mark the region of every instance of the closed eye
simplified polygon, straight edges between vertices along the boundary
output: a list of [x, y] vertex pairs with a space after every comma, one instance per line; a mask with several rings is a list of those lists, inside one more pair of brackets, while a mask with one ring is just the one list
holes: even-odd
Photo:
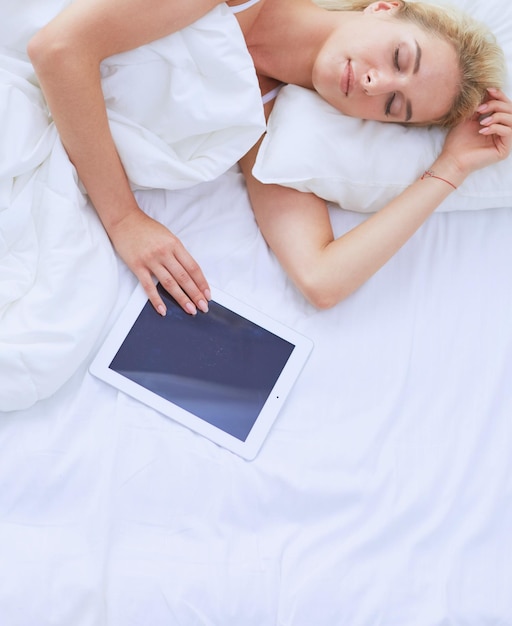
[[401, 70], [399, 62], [399, 48], [398, 46], [395, 50], [394, 55], [394, 64], [395, 68], [399, 71], [401, 71]]
[[386, 103], [385, 114], [387, 116], [389, 116], [391, 113], [391, 108], [396, 96], [396, 92], [393, 92], [393, 93]]

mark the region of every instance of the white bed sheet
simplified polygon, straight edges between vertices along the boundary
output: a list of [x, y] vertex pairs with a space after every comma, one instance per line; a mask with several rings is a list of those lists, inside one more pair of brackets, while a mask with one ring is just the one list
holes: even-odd
[[[303, 301], [268, 250], [254, 222], [240, 173], [234, 168], [216, 180], [183, 191], [139, 191], [141, 205], [177, 232], [204, 268], [210, 281], [311, 337], [316, 348], [257, 459], [245, 461], [96, 380], [86, 372], [89, 359], [57, 393], [25, 410], [0, 415], [0, 623], [10, 626], [377, 626], [509, 626], [512, 622], [512, 285], [512, 209], [435, 214], [391, 261], [358, 292], [331, 310], [317, 311]], [[105, 333], [134, 288], [134, 278], [119, 265], [119, 293]], [[332, 218], [338, 234], [366, 217], [332, 208]]]

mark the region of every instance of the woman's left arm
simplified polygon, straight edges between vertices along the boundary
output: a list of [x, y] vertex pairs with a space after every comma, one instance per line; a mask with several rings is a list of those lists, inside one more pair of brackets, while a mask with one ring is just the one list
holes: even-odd
[[476, 116], [449, 132], [443, 151], [431, 168], [438, 177], [426, 177], [415, 182], [396, 198], [355, 228], [338, 238], [334, 238], [326, 203], [314, 195], [275, 185], [262, 184], [253, 177], [251, 172], [259, 145], [255, 146], [240, 163], [246, 178], [252, 206], [262, 234], [286, 271], [306, 298], [319, 309], [331, 307], [357, 289], [387, 262], [406, 242], [453, 190], [452, 184], [458, 187], [471, 172], [508, 157], [512, 142], [512, 103], [500, 91], [491, 91], [491, 98], [478, 112], [490, 115], [481, 123]]

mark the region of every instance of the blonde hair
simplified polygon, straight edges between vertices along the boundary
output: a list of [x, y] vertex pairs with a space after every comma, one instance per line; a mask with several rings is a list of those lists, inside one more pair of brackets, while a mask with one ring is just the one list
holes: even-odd
[[[458, 56], [460, 73], [459, 89], [451, 108], [443, 117], [429, 122], [444, 127], [451, 127], [472, 115], [477, 107], [486, 97], [488, 87], [502, 88], [505, 77], [505, 61], [503, 52], [488, 27], [468, 16], [452, 8], [416, 1], [397, 0], [399, 5], [393, 15], [398, 19], [407, 20], [419, 26], [424, 30], [450, 43], [454, 48]], [[340, 10], [361, 11], [371, 4], [371, 0], [312, 0], [319, 6], [328, 10]]]

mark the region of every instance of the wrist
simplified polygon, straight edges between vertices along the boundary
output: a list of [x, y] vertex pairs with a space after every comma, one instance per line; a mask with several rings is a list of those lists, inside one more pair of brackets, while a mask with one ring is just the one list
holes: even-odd
[[144, 212], [140, 208], [134, 199], [128, 198], [124, 204], [116, 206], [112, 203], [107, 210], [96, 209], [105, 229], [111, 240], [115, 238], [118, 232], [122, 232], [139, 218], [145, 216]]
[[448, 182], [452, 187], [457, 188], [464, 182], [468, 174], [455, 160], [442, 155], [437, 158], [427, 172], [431, 172], [434, 176], [438, 177]]
[[450, 186], [453, 190], [457, 189], [456, 185], [446, 178], [439, 176], [435, 171], [431, 169], [426, 169], [420, 180], [423, 180], [427, 178], [433, 178], [443, 182], [444, 183]]

